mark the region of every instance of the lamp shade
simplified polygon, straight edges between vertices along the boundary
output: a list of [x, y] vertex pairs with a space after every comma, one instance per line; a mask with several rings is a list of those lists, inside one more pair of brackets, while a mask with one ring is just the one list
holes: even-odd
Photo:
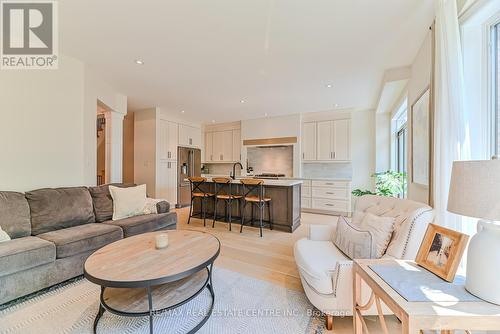
[[448, 211], [465, 216], [483, 219], [493, 221], [500, 221], [500, 160], [483, 160], [479, 161], [454, 161], [453, 166], [448, 201]]

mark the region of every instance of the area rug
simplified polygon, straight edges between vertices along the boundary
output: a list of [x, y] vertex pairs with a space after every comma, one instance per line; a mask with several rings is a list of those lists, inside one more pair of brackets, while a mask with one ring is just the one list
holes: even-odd
[[[214, 268], [214, 285], [216, 296], [214, 308], [211, 317], [198, 333], [230, 334], [235, 333], [258, 333], [262, 334], [273, 333], [324, 333], [324, 323], [317, 311], [309, 302], [304, 293], [287, 289], [268, 282], [244, 276], [238, 273], [219, 268]], [[16, 304], [0, 312], [0, 333], [92, 333], [93, 322], [98, 309], [98, 303], [100, 287], [83, 278]], [[154, 317], [154, 333], [186, 333], [198, 323], [205, 314], [210, 302], [210, 294], [206, 289], [199, 296], [173, 311], [162, 313]], [[149, 333], [149, 322], [147, 317], [130, 318], [118, 316], [105, 312], [99, 322], [97, 333]]]

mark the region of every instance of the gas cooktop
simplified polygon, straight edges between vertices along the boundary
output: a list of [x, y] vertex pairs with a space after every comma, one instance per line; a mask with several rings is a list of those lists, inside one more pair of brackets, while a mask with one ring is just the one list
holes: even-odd
[[271, 173], [261, 173], [263, 174], [259, 174], [255, 175], [255, 177], [262, 178], [274, 178], [285, 177], [285, 174]]

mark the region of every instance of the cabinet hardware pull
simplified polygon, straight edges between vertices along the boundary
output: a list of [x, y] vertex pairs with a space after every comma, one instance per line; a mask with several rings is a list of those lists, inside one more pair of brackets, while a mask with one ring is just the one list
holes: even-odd
[[336, 159], [336, 152], [333, 152], [333, 158]]
[[335, 194], [332, 192], [326, 192], [326, 194]]
[[303, 151], [302, 156], [302, 158], [305, 159], [305, 153]]
[[325, 204], [325, 206], [335, 206], [332, 204]]

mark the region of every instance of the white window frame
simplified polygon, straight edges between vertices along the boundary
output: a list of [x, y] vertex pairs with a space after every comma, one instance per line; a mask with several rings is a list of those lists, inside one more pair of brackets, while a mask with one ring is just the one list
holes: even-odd
[[[395, 171], [397, 170], [398, 151], [397, 142], [398, 138], [397, 137], [399, 131], [404, 127], [408, 125], [408, 105], [406, 93], [401, 100], [391, 118], [391, 169]], [[398, 120], [406, 113], [407, 121], [401, 126], [398, 126]], [[408, 153], [410, 147], [406, 147], [406, 152]], [[408, 162], [408, 155], [405, 160]], [[408, 137], [406, 143], [408, 145]]]
[[[469, 114], [471, 121], [470, 127], [475, 129], [476, 133], [471, 133], [472, 159], [488, 159], [495, 154], [497, 148], [496, 137], [496, 121], [495, 117], [494, 88], [492, 49], [492, 29], [500, 20], [500, 3], [495, 0], [482, 0], [476, 2], [459, 16], [463, 53], [464, 57], [465, 109]], [[478, 152], [477, 147], [483, 147], [482, 151]]]

